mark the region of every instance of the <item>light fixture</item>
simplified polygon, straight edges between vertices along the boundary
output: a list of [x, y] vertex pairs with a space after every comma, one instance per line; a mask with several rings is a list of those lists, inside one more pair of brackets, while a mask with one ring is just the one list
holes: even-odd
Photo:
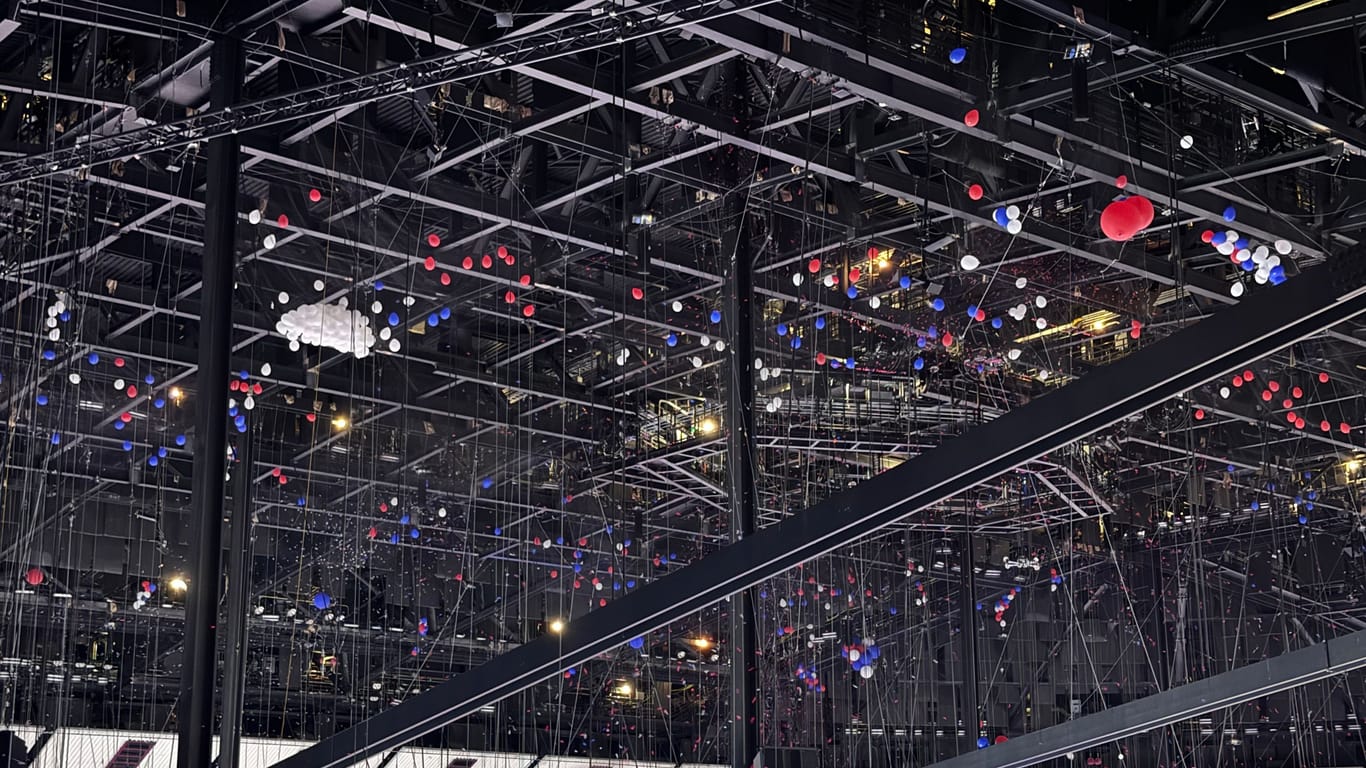
[[565, 625], [563, 621], [559, 619], [553, 619], [548, 626], [551, 632], [558, 634], [564, 630]]
[[714, 418], [708, 417], [701, 422], [701, 428], [702, 432], [709, 434], [716, 432], [718, 428], [718, 424]]
[[348, 420], [345, 416], [339, 415], [332, 419], [332, 425], [339, 430], [343, 430], [347, 428], [349, 424]]
[[1267, 16], [1267, 21], [1274, 21], [1311, 8], [1324, 4], [1330, 0], [1306, 0], [1306, 1], [1286, 9], [1271, 14]]
[[169, 580], [169, 585], [173, 591], [180, 592], [186, 592], [188, 585], [184, 578], [177, 576]]
[[1346, 462], [1345, 468], [1348, 473], [1355, 473], [1361, 469], [1361, 461], [1357, 459], [1352, 459]]
[[706, 650], [711, 647], [711, 641], [705, 637], [699, 637], [693, 639], [690, 641], [693, 646], [700, 650]]
[[183, 390], [176, 386], [172, 386], [169, 391], [169, 395], [172, 400], [177, 403], [183, 400], [185, 394]]
[[614, 692], [617, 695], [623, 697], [628, 697], [632, 696], [634, 689], [630, 682], [626, 681], [621, 681], [616, 688]]

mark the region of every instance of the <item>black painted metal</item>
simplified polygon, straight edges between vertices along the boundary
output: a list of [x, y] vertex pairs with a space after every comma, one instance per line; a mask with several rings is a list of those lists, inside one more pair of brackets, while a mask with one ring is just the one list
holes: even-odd
[[1014, 737], [1009, 742], [932, 764], [929, 768], [1028, 768], [1068, 754], [1135, 735], [1282, 691], [1366, 667], [1366, 631], [1358, 631], [1319, 645], [1285, 654], [1232, 670], [1049, 728]]
[[234, 474], [233, 505], [227, 557], [225, 606], [222, 622], [225, 629], [223, 698], [218, 761], [220, 768], [239, 768], [240, 753], [245, 685], [249, 606], [252, 595], [250, 580], [250, 543], [254, 509], [253, 502], [254, 476], [253, 466], [254, 446], [251, 433], [247, 432], [237, 444]]
[[594, 612], [590, 618], [570, 623], [562, 634], [533, 641], [276, 764], [282, 768], [331, 768], [348, 765], [441, 727], [546, 678], [617, 647], [636, 637], [900, 520], [982, 482], [1308, 336], [1366, 312], [1366, 290], [1348, 293], [1340, 276], [1318, 268], [1274, 289], [1261, 291], [1236, 306], [979, 427], [966, 434], [715, 553]]
[[[754, 357], [753, 290], [754, 261], [747, 218], [749, 185], [742, 182], [741, 153], [731, 152], [726, 161], [725, 180], [728, 196], [724, 206], [727, 234], [723, 239], [723, 257], [729, 259], [727, 298], [731, 359], [728, 398], [728, 472], [733, 543], [754, 535], [758, 519], [754, 479], [755, 458], [753, 450], [755, 390], [752, 361]], [[754, 588], [745, 588], [731, 599], [731, 768], [750, 768], [758, 755], [760, 719], [756, 655], [757, 637]], [[742, 131], [748, 129], [748, 113], [745, 86], [748, 71], [745, 62], [737, 57], [729, 67], [731, 110]]]
[[969, 518], [969, 530], [960, 536], [960, 551], [962, 558], [960, 593], [960, 650], [963, 655], [962, 678], [965, 735], [968, 749], [975, 749], [982, 733], [979, 697], [979, 671], [977, 637], [979, 629], [979, 613], [976, 609], [976, 595], [974, 534], [971, 529], [971, 518]]
[[[207, 147], [208, 179], [205, 202], [206, 244], [203, 261], [203, 279], [198, 358], [199, 371], [198, 402], [192, 495], [193, 524], [196, 530], [192, 579], [186, 607], [186, 650], [178, 718], [177, 768], [201, 768], [210, 764], [217, 676], [217, 635], [219, 584], [221, 578], [226, 456], [226, 409], [231, 346], [234, 255], [240, 144], [236, 135], [230, 134], [210, 140]], [[242, 41], [226, 35], [214, 44], [211, 56], [211, 101], [215, 109], [226, 109], [240, 99], [244, 59]]]

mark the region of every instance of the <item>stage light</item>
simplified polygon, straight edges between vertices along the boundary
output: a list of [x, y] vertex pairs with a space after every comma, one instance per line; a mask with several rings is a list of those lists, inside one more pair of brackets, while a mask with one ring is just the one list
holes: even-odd
[[185, 592], [188, 588], [187, 582], [181, 577], [177, 576], [172, 578], [169, 582], [169, 586], [176, 592]]
[[691, 639], [691, 644], [696, 648], [700, 650], [706, 650], [711, 647], [711, 642], [708, 638], [702, 637]]
[[549, 622], [548, 627], [551, 632], [558, 634], [564, 630], [565, 626], [564, 622], [559, 619], [555, 619]]

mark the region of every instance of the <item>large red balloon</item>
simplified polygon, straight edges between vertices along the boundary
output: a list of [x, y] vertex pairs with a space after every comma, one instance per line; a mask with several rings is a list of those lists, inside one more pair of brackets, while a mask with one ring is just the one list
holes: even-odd
[[1102, 212], [1100, 224], [1105, 235], [1112, 240], [1122, 242], [1129, 240], [1152, 222], [1155, 212], [1150, 201], [1140, 196], [1132, 196], [1110, 203]]
[[27, 570], [24, 577], [26, 582], [32, 586], [36, 586], [42, 583], [44, 579], [44, 575], [41, 569], [34, 567]]

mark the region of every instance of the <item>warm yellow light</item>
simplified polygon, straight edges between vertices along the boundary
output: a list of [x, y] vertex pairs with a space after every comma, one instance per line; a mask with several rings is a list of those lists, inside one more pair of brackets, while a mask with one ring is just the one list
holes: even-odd
[[633, 691], [632, 685], [628, 682], [622, 682], [616, 689], [617, 694], [624, 697], [628, 697], [632, 695]]
[[1271, 14], [1267, 16], [1267, 21], [1274, 21], [1291, 15], [1329, 2], [1329, 0], [1307, 0], [1307, 1], [1283, 10]]
[[184, 392], [181, 388], [173, 386], [169, 391], [169, 394], [172, 400], [178, 403], [184, 398]]
[[1346, 469], [1348, 473], [1355, 473], [1361, 468], [1361, 462], [1355, 458], [1346, 462]]
[[1098, 320], [1093, 323], [1093, 330], [1098, 332], [1103, 331], [1106, 326], [1106, 322], [1102, 320]]
[[332, 419], [332, 425], [339, 430], [343, 430], [347, 428], [349, 424], [348, 418], [339, 415]]
[[561, 633], [564, 629], [565, 625], [563, 621], [559, 619], [554, 619], [549, 624], [550, 631], [554, 633]]
[[699, 637], [691, 640], [693, 646], [700, 650], [706, 650], [711, 647], [711, 641], [707, 638], [703, 637]]
[[884, 270], [888, 267], [890, 263], [888, 257], [883, 256], [878, 259], [877, 264], [879, 269]]
[[708, 417], [701, 422], [701, 429], [703, 432], [708, 434], [716, 432], [718, 428], [718, 424], [715, 419]]
[[187, 590], [188, 586], [187, 582], [182, 578], [177, 576], [170, 580], [169, 585], [175, 592], [183, 592]]

